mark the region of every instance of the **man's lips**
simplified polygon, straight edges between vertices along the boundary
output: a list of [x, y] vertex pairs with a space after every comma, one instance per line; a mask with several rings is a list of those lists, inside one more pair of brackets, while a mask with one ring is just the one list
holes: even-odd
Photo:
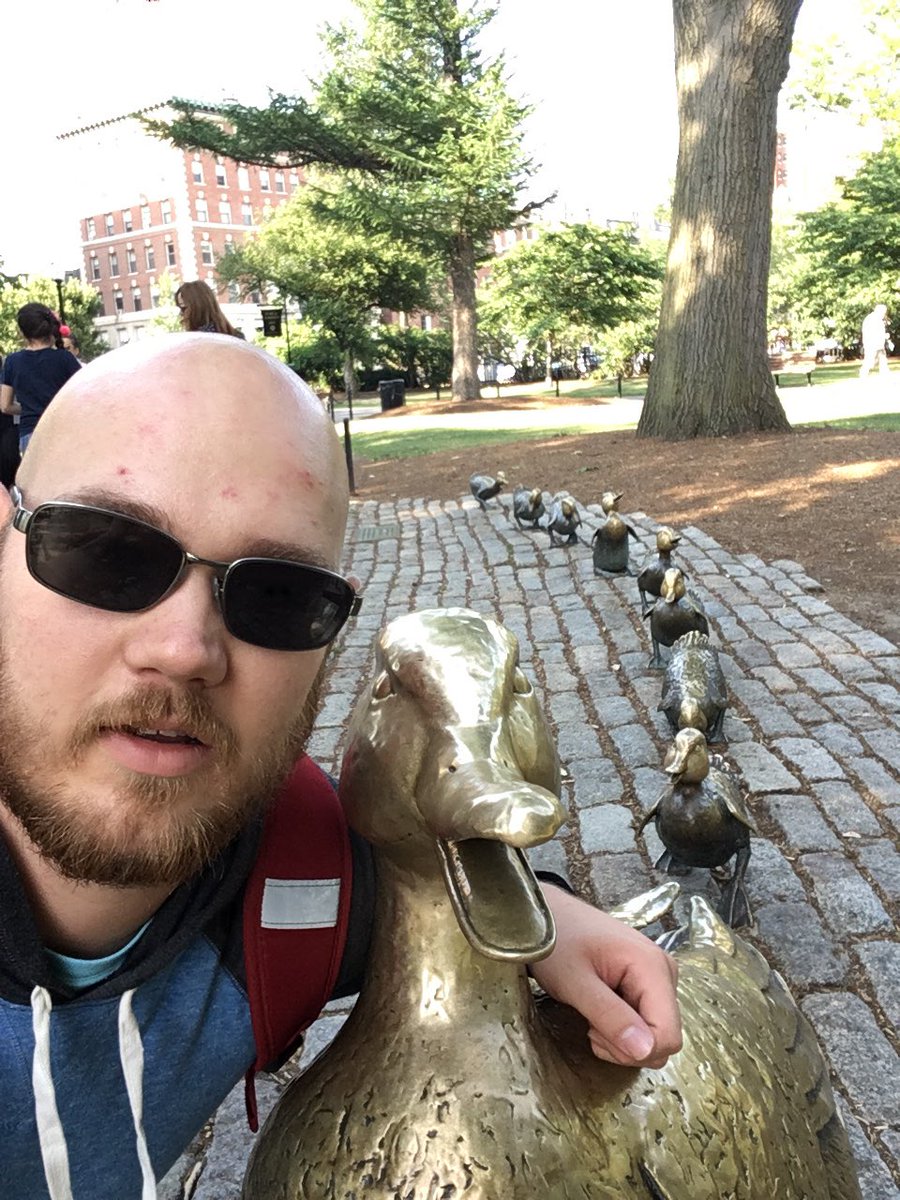
[[98, 741], [117, 764], [137, 773], [160, 776], [177, 776], [191, 773], [207, 763], [213, 753], [213, 747], [182, 731], [125, 726], [120, 728], [108, 728], [101, 731]]

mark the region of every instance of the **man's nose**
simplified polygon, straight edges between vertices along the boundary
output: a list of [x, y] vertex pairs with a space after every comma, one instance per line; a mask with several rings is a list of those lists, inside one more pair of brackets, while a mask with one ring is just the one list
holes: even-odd
[[228, 645], [230, 640], [215, 595], [212, 571], [202, 566], [190, 566], [172, 592], [152, 608], [129, 618], [132, 627], [128, 630], [125, 657], [128, 666], [137, 673], [155, 672], [180, 682], [214, 686], [222, 682], [228, 670]]

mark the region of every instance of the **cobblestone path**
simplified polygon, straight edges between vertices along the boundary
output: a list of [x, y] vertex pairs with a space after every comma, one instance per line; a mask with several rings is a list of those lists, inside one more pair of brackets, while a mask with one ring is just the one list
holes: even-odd
[[[707, 610], [731, 694], [724, 751], [743, 774], [757, 826], [746, 886], [758, 925], [750, 938], [784, 975], [823, 1044], [857, 1159], [865, 1200], [900, 1200], [900, 937], [897, 920], [900, 892], [900, 648], [834, 611], [799, 563], [730, 553], [697, 528], [685, 528], [678, 555]], [[414, 608], [461, 605], [499, 616], [520, 640], [523, 667], [539, 689], [556, 732], [570, 819], [557, 839], [532, 854], [537, 865], [564, 873], [584, 895], [607, 907], [662, 880], [652, 867], [661, 849], [651, 826], [640, 839], [635, 826], [663, 787], [662, 757], [671, 738], [663, 715], [656, 712], [662, 675], [648, 669], [649, 641], [634, 578], [594, 579], [590, 550], [583, 546], [550, 548], [545, 533], [520, 532], [496, 502], [485, 514], [468, 498], [455, 504], [417, 500], [353, 505], [345, 566], [362, 579], [365, 605], [334, 651], [323, 708], [309, 751], [323, 766], [337, 773], [343, 732], [356, 695], [368, 681], [372, 641], [385, 622]], [[239, 1086], [191, 1154], [184, 1157], [161, 1186], [161, 1200], [237, 1200], [249, 1144]], [[344, 1018], [339, 1004], [312, 1028], [305, 1057], [327, 1044]], [[630, 515], [646, 547], [653, 547], [656, 524], [641, 514]], [[706, 871], [681, 879], [684, 895], [710, 887]], [[261, 1107], [271, 1104], [281, 1081], [261, 1081]], [[586, 540], [599, 522], [599, 507], [584, 510]]]

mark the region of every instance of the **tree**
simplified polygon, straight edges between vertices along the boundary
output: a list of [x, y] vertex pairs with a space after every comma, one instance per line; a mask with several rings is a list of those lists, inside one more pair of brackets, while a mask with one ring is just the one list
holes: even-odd
[[[0, 276], [0, 353], [5, 354], [20, 347], [21, 339], [15, 315], [23, 305], [33, 302], [45, 304], [56, 312], [59, 308], [59, 297], [55, 280], [44, 277], [28, 278], [24, 276], [12, 277]], [[94, 327], [93, 320], [100, 313], [101, 299], [95, 290], [76, 279], [67, 279], [63, 285], [63, 295], [65, 322], [78, 339], [83, 359], [88, 360], [103, 352], [108, 348]]]
[[793, 28], [802, 0], [673, 0], [680, 139], [671, 230], [655, 356], [638, 430], [639, 436], [661, 436], [673, 439], [731, 434], [749, 430], [789, 430], [789, 426], [775, 390], [766, 355], [766, 300], [775, 155], [777, 95], [787, 71]]
[[655, 286], [661, 275], [661, 265], [652, 253], [621, 232], [603, 229], [586, 222], [543, 232], [536, 240], [522, 242], [495, 261], [482, 295], [481, 309], [486, 329], [503, 342], [503, 330], [507, 327], [533, 347], [540, 343], [545, 352], [548, 376], [551, 364], [558, 355], [563, 340], [575, 341], [576, 345], [653, 305]]
[[454, 354], [453, 395], [462, 401], [479, 396], [475, 280], [477, 267], [491, 255], [491, 234], [513, 225], [536, 206], [519, 204], [518, 194], [533, 169], [521, 146], [524, 107], [508, 95], [502, 58], [484, 62], [476, 43], [494, 11], [480, 0], [465, 8], [456, 0], [355, 0], [363, 21], [359, 30], [350, 24], [328, 28], [323, 38], [331, 65], [315, 88], [313, 101], [276, 94], [265, 111], [234, 104], [221, 107], [218, 120], [209, 120], [189, 101], [172, 101], [182, 118], [150, 127], [183, 146], [203, 148], [257, 164], [319, 165], [342, 171], [343, 185], [338, 210], [351, 228], [398, 239], [441, 264], [451, 283]]
[[248, 241], [218, 261], [217, 270], [222, 280], [239, 282], [244, 292], [266, 291], [273, 285], [282, 296], [296, 299], [306, 320], [332, 334], [343, 354], [345, 384], [351, 395], [355, 389], [355, 358], [370, 347], [374, 308], [404, 310], [428, 307], [431, 297], [428, 262], [387, 235], [352, 233], [331, 215], [331, 206], [338, 193], [324, 185], [300, 190], [265, 223], [256, 239]]

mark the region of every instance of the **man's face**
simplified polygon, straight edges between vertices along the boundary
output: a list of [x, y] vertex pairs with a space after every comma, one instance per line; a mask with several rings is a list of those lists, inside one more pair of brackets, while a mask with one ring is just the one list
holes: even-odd
[[[90, 608], [51, 592], [27, 574], [24, 535], [6, 527], [0, 549], [0, 794], [42, 853], [70, 878], [118, 885], [176, 883], [197, 871], [270, 798], [305, 742], [314, 713], [315, 685], [326, 651], [288, 652], [267, 650], [235, 639], [222, 624], [208, 567], [190, 567], [173, 593], [144, 613], [121, 614]], [[262, 355], [227, 339], [179, 338], [173, 347], [148, 359], [111, 356], [97, 372], [87, 367], [43, 419], [18, 480], [28, 509], [57, 498], [124, 508], [140, 504], [193, 554], [218, 561], [269, 553], [268, 545], [284, 545], [306, 561], [337, 567], [346, 506], [337, 441], [316, 400], [299, 401], [292, 383]]]

